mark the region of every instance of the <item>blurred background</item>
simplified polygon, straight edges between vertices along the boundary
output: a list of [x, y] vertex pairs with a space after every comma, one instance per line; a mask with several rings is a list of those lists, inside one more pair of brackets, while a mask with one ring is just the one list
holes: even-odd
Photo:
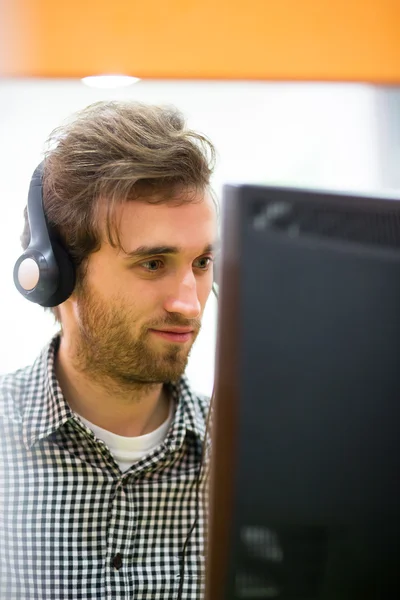
[[[400, 195], [400, 90], [395, 84], [400, 81], [398, 29], [399, 4], [394, 1], [350, 3], [339, 0], [333, 8], [327, 1], [306, 0], [302, 5], [301, 19], [296, 12], [297, 2], [220, 3], [217, 9], [209, 2], [175, 0], [169, 3], [152, 1], [140, 12], [135, 3], [114, 2], [112, 8], [105, 2], [69, 3], [68, 10], [48, 1], [4, 0], [0, 12], [0, 149], [1, 186], [0, 199], [0, 374], [30, 363], [56, 329], [51, 315], [23, 299], [13, 287], [12, 267], [20, 252], [20, 235], [31, 174], [41, 158], [46, 138], [70, 114], [97, 100], [120, 98], [175, 105], [186, 115], [189, 126], [209, 136], [217, 148], [218, 158], [213, 184], [220, 202], [224, 183], [261, 183], [356, 191]], [[194, 388], [202, 393], [211, 393], [214, 373], [217, 303], [210, 297], [204, 320], [204, 326], [191, 355], [188, 374]], [[82, 84], [81, 76], [118, 71], [141, 79], [128, 87], [92, 88]], [[84, 25], [90, 18], [94, 24], [90, 33]], [[127, 12], [136, 10], [135, 20], [129, 21]]]

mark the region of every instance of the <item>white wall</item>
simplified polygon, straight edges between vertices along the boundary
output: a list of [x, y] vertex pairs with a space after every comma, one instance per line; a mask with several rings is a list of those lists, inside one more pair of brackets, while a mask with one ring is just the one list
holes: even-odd
[[[0, 373], [15, 369], [32, 361], [54, 331], [52, 318], [39, 307], [24, 300], [14, 289], [12, 278], [13, 263], [20, 252], [19, 238], [22, 228], [22, 214], [32, 171], [40, 160], [44, 142], [50, 131], [72, 112], [97, 100], [107, 98], [135, 98], [143, 101], [175, 104], [187, 115], [189, 125], [207, 134], [217, 146], [219, 159], [213, 185], [220, 196], [224, 182], [267, 182], [371, 191], [380, 187], [376, 138], [379, 128], [375, 107], [375, 92], [372, 87], [346, 85], [188, 82], [141, 82], [124, 90], [104, 91], [87, 88], [77, 81], [0, 81], [0, 166], [1, 170], [0, 207]], [[195, 389], [209, 394], [212, 389], [216, 324], [216, 301], [211, 299], [207, 308], [202, 332], [192, 353], [188, 373]]]

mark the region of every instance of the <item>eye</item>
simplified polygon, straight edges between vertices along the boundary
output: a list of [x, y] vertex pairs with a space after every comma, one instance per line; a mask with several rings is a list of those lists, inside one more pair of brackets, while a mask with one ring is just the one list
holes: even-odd
[[202, 258], [196, 259], [193, 263], [196, 268], [198, 268], [202, 270], [207, 270], [212, 262], [213, 262], [213, 258], [211, 257], [200, 257]]
[[163, 264], [161, 260], [157, 259], [152, 259], [141, 263], [141, 267], [143, 267], [146, 271], [151, 272], [157, 272]]

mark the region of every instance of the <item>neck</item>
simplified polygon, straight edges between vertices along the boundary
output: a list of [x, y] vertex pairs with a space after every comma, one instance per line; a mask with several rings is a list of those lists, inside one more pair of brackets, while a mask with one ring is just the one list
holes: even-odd
[[162, 384], [135, 383], [127, 385], [123, 385], [119, 382], [87, 372], [79, 365], [73, 352], [72, 346], [68, 344], [66, 338], [62, 335], [55, 363], [56, 374], [62, 391], [67, 402], [72, 410], [92, 423], [115, 434], [132, 437], [146, 434], [156, 429], [167, 419], [169, 411], [169, 398]]

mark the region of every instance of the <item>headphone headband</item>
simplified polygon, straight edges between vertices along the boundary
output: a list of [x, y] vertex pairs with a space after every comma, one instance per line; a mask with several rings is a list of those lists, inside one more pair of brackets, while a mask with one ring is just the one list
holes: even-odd
[[30, 230], [30, 239], [29, 248], [35, 248], [50, 244], [50, 238], [45, 216], [44, 212], [42, 192], [43, 161], [35, 170], [32, 176], [29, 189], [27, 207], [28, 219]]

